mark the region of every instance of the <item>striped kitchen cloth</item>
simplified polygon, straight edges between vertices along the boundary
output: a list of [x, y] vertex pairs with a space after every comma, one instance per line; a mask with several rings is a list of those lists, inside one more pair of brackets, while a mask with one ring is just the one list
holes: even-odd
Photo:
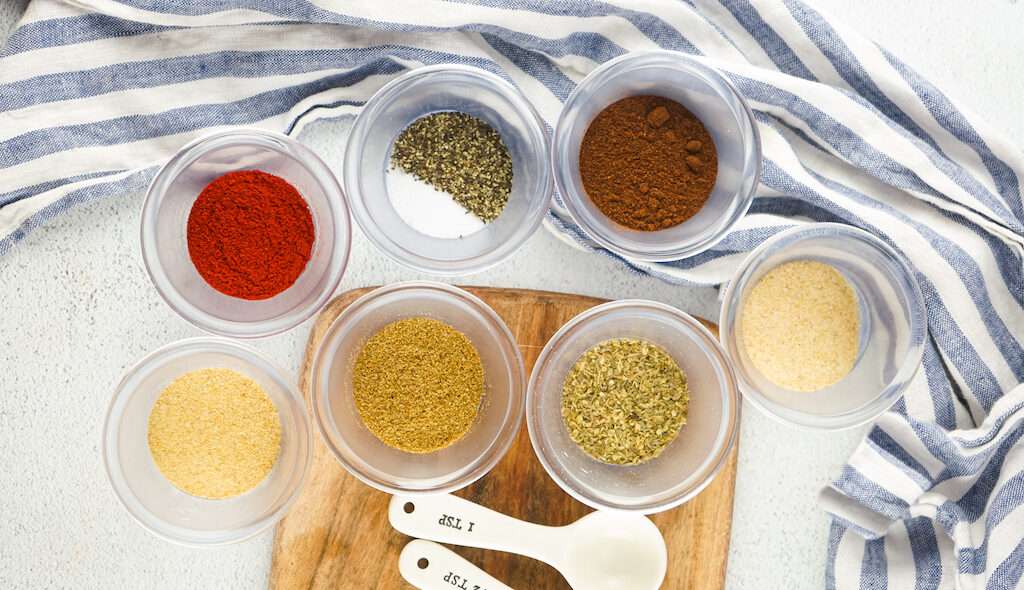
[[[716, 248], [688, 260], [662, 264], [620, 260], [626, 267], [676, 283], [714, 285], [727, 281], [743, 254], [776, 232], [810, 221], [847, 222], [879, 236], [909, 259], [926, 300], [930, 335], [922, 367], [905, 396], [876, 423], [841, 473], [821, 494], [832, 523], [825, 580], [827, 588], [1016, 588], [1024, 566], [1024, 430], [1024, 213], [1020, 185], [1024, 161], [1015, 147], [888, 52], [798, 0], [623, 0], [619, 1], [445, 0], [35, 0], [0, 54], [0, 255], [8, 251], [29, 232], [72, 206], [111, 196], [138, 198], [160, 163], [185, 142], [216, 129], [246, 124], [296, 135], [310, 121], [352, 115], [379, 86], [411, 68], [438, 63], [466, 63], [503, 75], [524, 91], [550, 126], [574, 85], [599, 63], [631, 50], [665, 48], [686, 52], [726, 72], [754, 108], [764, 145], [763, 180], [749, 214]], [[614, 256], [595, 247], [556, 203], [546, 220], [546, 226], [571, 244]]]

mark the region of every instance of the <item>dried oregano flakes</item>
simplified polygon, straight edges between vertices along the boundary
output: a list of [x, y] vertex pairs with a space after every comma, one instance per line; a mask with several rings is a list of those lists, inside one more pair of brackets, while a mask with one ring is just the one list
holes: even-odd
[[585, 452], [597, 460], [616, 465], [636, 465], [657, 457], [676, 437], [686, 421], [689, 398], [687, 379], [683, 371], [666, 351], [654, 344], [640, 339], [623, 338], [604, 341], [586, 351], [568, 373], [563, 384], [561, 409], [563, 420], [573, 441]]

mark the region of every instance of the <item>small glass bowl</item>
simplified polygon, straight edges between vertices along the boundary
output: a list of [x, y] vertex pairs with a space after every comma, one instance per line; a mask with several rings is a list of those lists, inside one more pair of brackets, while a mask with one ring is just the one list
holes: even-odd
[[[299, 393], [283, 373], [252, 349], [226, 339], [205, 337], [180, 340], [154, 351], [128, 370], [116, 389], [106, 416], [102, 444], [105, 469], [116, 495], [132, 516], [145, 528], [164, 539], [190, 546], [208, 546], [228, 544], [245, 540], [268, 528], [281, 519], [298, 495], [312, 459], [312, 436], [304, 404]], [[155, 402], [166, 386], [184, 373], [205, 368], [228, 368], [243, 374], [257, 382], [276, 405], [281, 423], [281, 452], [270, 474], [256, 487], [236, 497], [215, 500], [196, 497], [178, 489], [160, 473], [149, 451], [147, 436], [149, 415]]]
[[[920, 366], [927, 329], [927, 321], [923, 298], [911, 268], [899, 254], [878, 238], [860, 229], [837, 223], [816, 223], [780, 232], [754, 249], [740, 266], [724, 293], [719, 324], [721, 341], [734, 365], [743, 395], [768, 415], [787, 423], [813, 428], [834, 430], [858, 426], [875, 418], [891, 406], [902, 393]], [[779, 265], [796, 260], [813, 260], [831, 265], [847, 279], [858, 299], [860, 323], [860, 353], [851, 372], [832, 386], [813, 392], [796, 392], [779, 387], [763, 376], [751, 363], [740, 337], [742, 310], [749, 292], [767, 272]]]
[[[256, 129], [237, 129], [213, 133], [187, 144], [160, 169], [149, 188], [141, 216], [141, 240], [142, 256], [154, 286], [170, 307], [189, 322], [206, 331], [220, 335], [245, 338], [263, 337], [288, 330], [307, 319], [326, 303], [338, 285], [347, 263], [351, 237], [348, 206], [334, 175], [312, 151], [285, 135]], [[316, 234], [310, 261], [292, 287], [268, 299], [248, 300], [232, 297], [216, 290], [201, 277], [190, 259], [187, 243], [187, 220], [193, 204], [203, 189], [212, 181], [226, 172], [255, 169], [279, 176], [294, 186], [306, 201], [312, 215]]]
[[[556, 188], [573, 219], [595, 241], [605, 248], [628, 258], [647, 261], [672, 261], [693, 256], [715, 245], [748, 210], [760, 178], [761, 148], [759, 133], [752, 112], [744, 99], [724, 75], [690, 56], [674, 51], [630, 52], [607, 62], [586, 76], [568, 97], [554, 130], [552, 158]], [[589, 125], [600, 112], [617, 100], [636, 95], [657, 95], [679, 102], [700, 119], [714, 140], [718, 157], [718, 176], [708, 201], [696, 215], [679, 225], [662, 230], [649, 232], [634, 230], [618, 224], [603, 214], [586, 194], [579, 170], [580, 147]]]
[[[474, 482], [492, 469], [508, 450], [518, 432], [522, 418], [525, 369], [513, 335], [498, 315], [483, 301], [462, 289], [433, 282], [402, 282], [379, 288], [354, 301], [329, 327], [313, 363], [312, 385], [314, 418], [327, 446], [345, 468], [368, 485], [392, 494], [445, 493], [460, 489]], [[469, 432], [449, 447], [427, 454], [407, 453], [385, 445], [363, 425], [351, 390], [354, 363], [366, 340], [388, 324], [407, 317], [428, 317], [443, 321], [468, 337], [479, 353], [485, 372], [485, 392], [477, 418]]]
[[[596, 509], [608, 509], [650, 514], [674, 508], [693, 497], [709, 484], [726, 461], [737, 437], [740, 412], [739, 400], [734, 374], [715, 337], [693, 317], [667, 305], [646, 300], [623, 300], [599, 305], [576, 316], [555, 334], [542, 351], [533, 370], [527, 394], [527, 420], [531, 442], [542, 465], [558, 485], [574, 498]], [[571, 438], [561, 415], [562, 387], [567, 374], [586, 351], [601, 342], [616, 338], [634, 338], [646, 340], [660, 346], [671, 355], [687, 376], [690, 394], [687, 421], [674, 441], [654, 460], [635, 466], [612, 465], [594, 459], [579, 448]]]
[[[477, 68], [457, 65], [439, 65], [420, 68], [405, 74], [385, 85], [369, 100], [355, 122], [347, 144], [343, 177], [346, 192], [351, 198], [355, 220], [369, 239], [394, 260], [416, 270], [442, 276], [464, 275], [485, 270], [510, 256], [536, 231], [549, 208], [552, 190], [547, 138], [542, 121], [527, 99], [512, 85], [498, 76]], [[418, 231], [403, 220], [388, 197], [387, 178], [393, 142], [409, 124], [426, 115], [446, 111], [459, 111], [481, 118], [499, 132], [512, 157], [513, 167], [512, 191], [507, 205], [498, 218], [477, 231], [457, 239], [432, 237]]]

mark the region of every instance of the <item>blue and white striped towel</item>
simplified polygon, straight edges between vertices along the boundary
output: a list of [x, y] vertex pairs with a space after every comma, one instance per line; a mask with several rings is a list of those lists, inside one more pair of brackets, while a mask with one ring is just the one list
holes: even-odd
[[[826, 577], [828, 588], [1016, 588], [1024, 570], [1024, 429], [1024, 215], [1020, 184], [1024, 161], [1016, 148], [888, 52], [797, 0], [624, 0], [597, 2], [390, 0], [74, 0], [36, 0], [0, 55], [0, 255], [30, 231], [71, 206], [109, 196], [139, 195], [163, 159], [184, 143], [213, 129], [246, 124], [294, 134], [316, 119], [356, 114], [363, 101], [389, 79], [419, 65], [458, 61], [505, 75], [527, 94], [550, 125], [575, 83], [601, 62], [630, 50], [669, 48], [693, 54], [728, 73], [756, 112], [765, 146], [764, 179], [750, 213], [718, 247], [692, 259], [668, 265], [622, 261], [633, 269], [679, 283], [714, 285], [727, 280], [744, 253], [777, 231], [809, 221], [835, 221], [865, 228], [903, 253], [914, 267], [928, 307], [930, 335], [923, 366], [904, 398], [877, 422], [841, 474], [822, 494], [824, 506], [834, 516]], [[573, 245], [596, 249], [557, 205], [546, 225]]]

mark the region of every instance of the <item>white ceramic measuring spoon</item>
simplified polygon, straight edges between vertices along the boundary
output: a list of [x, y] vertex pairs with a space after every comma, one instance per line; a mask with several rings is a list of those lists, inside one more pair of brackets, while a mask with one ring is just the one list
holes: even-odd
[[657, 590], [666, 576], [667, 552], [663, 537], [655, 525], [647, 517], [616, 512], [596, 511], [565, 527], [550, 527], [524, 522], [451, 495], [435, 495], [418, 497], [392, 497], [389, 509], [389, 519], [394, 529], [411, 536], [446, 543], [515, 553], [545, 562], [557, 569], [575, 590]]
[[399, 571], [405, 580], [420, 590], [451, 590], [455, 589], [480, 590], [512, 590], [511, 588], [492, 577], [449, 549], [434, 542], [423, 540], [413, 540], [406, 545], [399, 556]]

